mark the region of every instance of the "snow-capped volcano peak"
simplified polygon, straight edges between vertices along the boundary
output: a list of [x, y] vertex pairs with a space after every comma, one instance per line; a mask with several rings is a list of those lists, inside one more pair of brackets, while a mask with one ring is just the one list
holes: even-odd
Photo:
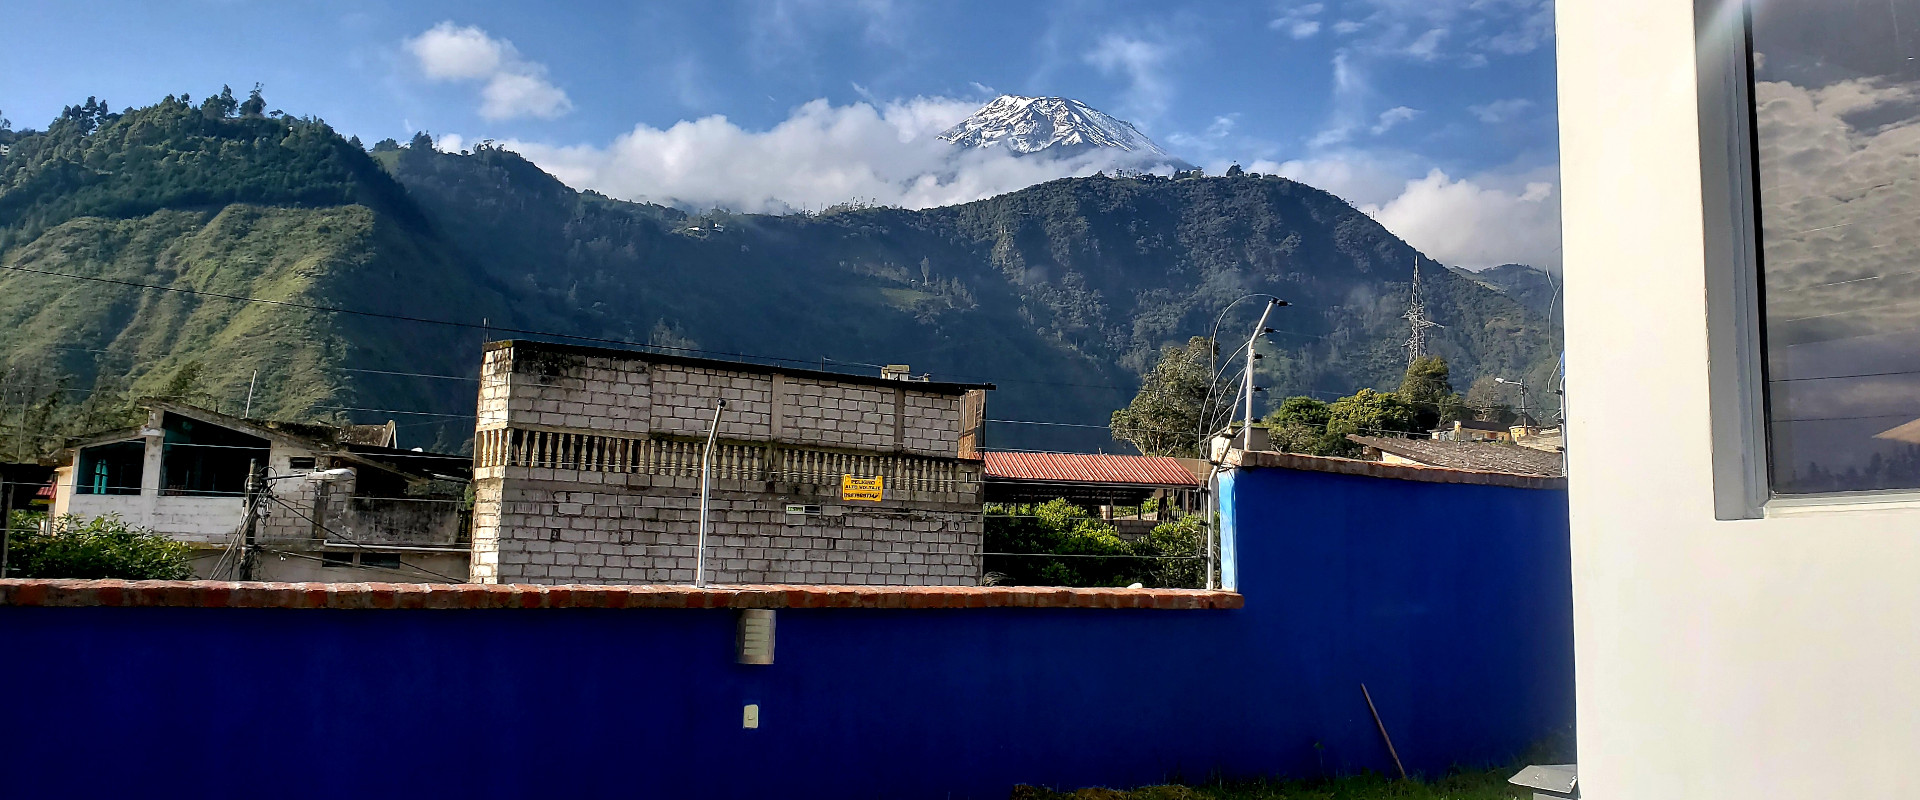
[[1129, 123], [1106, 114], [1076, 100], [1057, 97], [1033, 97], [1003, 95], [990, 102], [965, 120], [942, 133], [939, 138], [961, 147], [978, 148], [1003, 148], [1016, 154], [1076, 155], [1093, 150], [1111, 148], [1131, 154], [1141, 160], [1182, 164]]

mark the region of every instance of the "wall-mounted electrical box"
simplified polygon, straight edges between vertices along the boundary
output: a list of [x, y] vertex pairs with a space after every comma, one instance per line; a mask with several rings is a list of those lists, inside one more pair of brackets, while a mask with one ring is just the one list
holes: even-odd
[[791, 525], [797, 525], [806, 524], [810, 518], [815, 518], [822, 515], [822, 509], [821, 505], [805, 504], [788, 504], [785, 508], [785, 523]]

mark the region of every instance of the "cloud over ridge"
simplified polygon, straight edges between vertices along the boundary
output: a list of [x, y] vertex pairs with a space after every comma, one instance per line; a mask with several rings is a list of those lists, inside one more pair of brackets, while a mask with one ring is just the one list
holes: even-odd
[[798, 106], [785, 120], [765, 131], [749, 131], [720, 115], [682, 121], [661, 129], [641, 123], [606, 146], [555, 146], [519, 140], [505, 143], [571, 185], [628, 199], [766, 213], [781, 213], [855, 200], [917, 209], [966, 202], [1009, 192], [1051, 179], [1090, 174], [1119, 164], [1126, 154], [1096, 152], [1065, 159], [1015, 156], [998, 149], [960, 149], [935, 137], [975, 111], [981, 101], [942, 97], [917, 97], [877, 104], [861, 102], [837, 106], [822, 98]]
[[431, 80], [449, 82], [482, 81], [480, 114], [486, 119], [495, 121], [527, 116], [554, 118], [571, 111], [573, 106], [565, 91], [548, 81], [544, 65], [524, 59], [509, 40], [492, 37], [477, 26], [458, 26], [451, 21], [444, 21], [404, 42], [405, 49], [412, 54], [423, 74]]
[[[784, 120], [765, 130], [749, 130], [720, 114], [682, 121], [662, 128], [640, 123], [607, 144], [557, 145], [520, 139], [502, 142], [575, 188], [595, 190], [613, 197], [699, 209], [720, 208], [749, 213], [787, 213], [854, 201], [918, 209], [976, 201], [1062, 177], [1083, 176], [1131, 164], [1124, 153], [1096, 151], [1072, 158], [1021, 157], [997, 148], [956, 148], [936, 135], [978, 110], [983, 100], [942, 96], [921, 96], [889, 101], [865, 101], [839, 105], [820, 98], [794, 108]], [[1257, 160], [1244, 165], [1251, 171], [1288, 177], [1340, 195], [1434, 258], [1473, 269], [1516, 261], [1551, 268], [1559, 264], [1557, 175], [1552, 167], [1454, 177], [1415, 157], [1345, 149], [1284, 162]], [[1215, 119], [1206, 134], [1172, 135], [1168, 141], [1184, 148], [1231, 137], [1235, 121], [1226, 116]], [[1211, 174], [1220, 174], [1233, 159], [1209, 152], [1202, 162]], [[1409, 108], [1388, 118], [1411, 118]]]

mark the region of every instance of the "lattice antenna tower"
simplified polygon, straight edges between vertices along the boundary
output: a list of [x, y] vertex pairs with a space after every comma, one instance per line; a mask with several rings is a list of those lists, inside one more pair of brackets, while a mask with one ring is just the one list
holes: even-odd
[[1418, 264], [1418, 256], [1414, 260], [1414, 267], [1408, 311], [1402, 316], [1409, 322], [1410, 332], [1405, 344], [1409, 367], [1414, 362], [1426, 355], [1427, 331], [1431, 328], [1442, 327], [1426, 318], [1423, 301], [1421, 297]]

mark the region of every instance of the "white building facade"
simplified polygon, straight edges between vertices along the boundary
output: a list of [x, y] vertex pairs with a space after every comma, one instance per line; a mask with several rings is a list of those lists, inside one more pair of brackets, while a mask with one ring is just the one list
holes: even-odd
[[[1569, 461], [1581, 797], [1606, 799], [1920, 797], [1920, 680], [1920, 496], [1909, 424], [1920, 417], [1920, 220], [1920, 73], [1920, 3], [1789, 0], [1756, 4], [1667, 0], [1587, 0], [1558, 4], [1559, 119], [1562, 148]], [[1605, 434], [1642, 426], [1651, 408], [1666, 422], [1657, 449], [1642, 438]]]

